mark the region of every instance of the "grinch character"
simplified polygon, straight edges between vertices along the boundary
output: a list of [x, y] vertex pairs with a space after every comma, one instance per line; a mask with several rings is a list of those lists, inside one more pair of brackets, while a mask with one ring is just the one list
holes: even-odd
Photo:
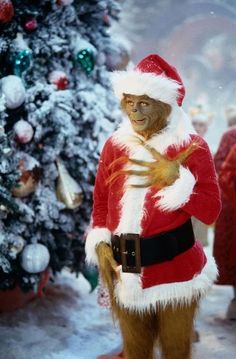
[[185, 93], [184, 85], [177, 71], [158, 55], [154, 54], [146, 57], [137, 65], [135, 69], [113, 73], [112, 81], [115, 93], [120, 100], [123, 111], [127, 115], [119, 128], [105, 143], [99, 162], [94, 191], [94, 199], [91, 225], [86, 240], [86, 254], [88, 262], [98, 265], [103, 280], [108, 289], [114, 317], [118, 318], [124, 345], [123, 358], [128, 359], [153, 359], [155, 344], [159, 345], [163, 358], [170, 359], [186, 359], [191, 357], [191, 348], [193, 321], [200, 300], [212, 285], [217, 275], [217, 270], [213, 257], [206, 258], [201, 243], [194, 238], [191, 221], [191, 215], [208, 224], [214, 223], [219, 213], [221, 204], [213, 161], [207, 143], [199, 136], [192, 133], [191, 121], [182, 109], [182, 103]]

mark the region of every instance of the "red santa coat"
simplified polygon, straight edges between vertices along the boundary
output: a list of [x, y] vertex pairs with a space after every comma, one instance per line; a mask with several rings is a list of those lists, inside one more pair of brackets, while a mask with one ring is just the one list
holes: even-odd
[[[235, 199], [233, 195], [230, 201], [222, 191], [222, 210], [215, 226], [215, 234], [213, 251], [219, 271], [219, 275], [217, 280], [217, 284], [224, 285], [236, 285], [236, 214]], [[236, 126], [231, 126], [223, 135], [214, 158], [217, 173], [219, 173], [225, 160], [231, 149], [236, 144]]]
[[[220, 187], [224, 195], [234, 206], [235, 212], [236, 210], [236, 141], [235, 143], [230, 150], [226, 158], [221, 167], [219, 175], [219, 181]], [[235, 259], [236, 257], [236, 252], [235, 254]]]
[[[152, 187], [146, 188], [134, 188], [129, 185], [144, 183], [143, 177], [131, 176], [117, 179], [111, 186], [106, 184], [106, 180], [113, 172], [123, 168], [118, 164], [109, 169], [110, 164], [116, 159], [127, 155], [131, 158], [153, 161], [151, 153], [137, 141], [140, 136], [134, 132], [130, 124], [127, 120], [107, 141], [103, 149], [99, 163], [94, 192], [94, 203], [92, 217], [92, 227], [87, 237], [86, 244], [87, 260], [92, 263], [97, 263], [96, 246], [101, 240], [110, 243], [111, 234], [130, 233], [138, 233], [143, 237], [148, 237], [174, 228], [185, 223], [192, 215], [208, 225], [214, 222], [220, 211], [220, 204], [219, 191], [213, 161], [208, 147], [205, 141], [197, 135], [190, 135], [188, 127], [188, 119], [181, 108], [177, 108], [171, 113], [170, 125], [161, 133], [154, 136], [146, 142], [161, 153], [173, 158], [181, 151], [188, 147], [192, 141], [197, 141], [200, 145], [189, 157], [184, 166], [180, 166], [180, 176], [174, 184], [158, 191]], [[142, 268], [141, 274], [123, 273], [121, 267], [121, 280], [116, 283], [115, 294], [117, 302], [126, 307], [135, 310], [141, 310], [159, 305], [175, 302], [190, 302], [192, 298], [204, 294], [212, 284], [215, 279], [217, 271], [213, 258], [206, 259], [201, 242], [197, 241], [192, 248], [169, 261], [148, 266]], [[140, 166], [128, 164], [125, 168], [141, 170]]]

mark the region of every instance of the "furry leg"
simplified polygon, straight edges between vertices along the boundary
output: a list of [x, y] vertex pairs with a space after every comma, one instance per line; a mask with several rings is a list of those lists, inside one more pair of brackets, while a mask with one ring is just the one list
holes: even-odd
[[174, 306], [168, 305], [166, 308], [158, 310], [159, 328], [159, 339], [162, 353], [165, 359], [191, 359], [191, 354], [193, 326], [194, 317], [198, 306], [198, 301], [192, 301], [192, 303], [184, 305], [178, 305]]
[[124, 345], [124, 355], [125, 359], [153, 359], [153, 355], [154, 345], [156, 339], [157, 333], [157, 321], [155, 313], [147, 312], [143, 313], [131, 312], [117, 306], [115, 311], [119, 321], [123, 339]]

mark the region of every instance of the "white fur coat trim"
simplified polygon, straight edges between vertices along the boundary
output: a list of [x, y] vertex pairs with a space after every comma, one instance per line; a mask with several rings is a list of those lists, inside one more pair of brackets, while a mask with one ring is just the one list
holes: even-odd
[[[195, 133], [191, 121], [183, 109], [177, 106], [174, 106], [168, 119], [168, 124], [166, 128], [160, 133], [155, 135], [150, 139], [146, 141], [147, 144], [154, 148], [158, 151], [163, 154], [165, 153], [168, 147], [172, 145], [178, 147], [190, 141], [190, 134]], [[130, 155], [134, 154], [138, 148], [143, 147], [140, 145], [140, 141], [145, 139], [140, 135], [135, 132], [127, 116], [125, 116], [124, 120], [118, 129], [112, 136], [113, 142], [122, 148], [126, 148], [129, 152]]]
[[122, 99], [124, 92], [125, 94], [138, 95], [136, 96], [146, 95], [154, 99], [159, 100], [165, 103], [172, 105], [176, 104], [176, 100], [178, 96], [178, 90], [181, 86], [177, 81], [173, 80], [162, 75], [155, 75], [155, 73], [144, 73], [138, 70], [129, 70], [127, 71], [121, 71], [113, 72], [111, 78], [112, 83], [115, 94], [119, 99]]
[[98, 259], [97, 255], [96, 250], [97, 245], [101, 242], [105, 242], [111, 245], [111, 232], [106, 228], [102, 228], [94, 227], [96, 228], [90, 230], [88, 234], [86, 239], [85, 246], [86, 260], [88, 264], [97, 265], [98, 263]]
[[[145, 182], [144, 177], [133, 176], [129, 176], [126, 181], [124, 194], [121, 200], [122, 211], [121, 212], [120, 224], [116, 231], [117, 233], [128, 232], [140, 233], [140, 224], [145, 211], [144, 205], [146, 193], [149, 191], [145, 188], [132, 188], [128, 185], [135, 184], [141, 184]], [[163, 132], [154, 136], [146, 142], [147, 144], [163, 154], [169, 146], [173, 145], [177, 147], [190, 141], [191, 124], [189, 119], [180, 107], [176, 106], [173, 109], [168, 121], [169, 125]], [[157, 200], [156, 204], [164, 211], [176, 210], [186, 203], [189, 199], [194, 187], [196, 180], [190, 170], [180, 165], [180, 176], [172, 185], [165, 188], [156, 193]], [[144, 139], [134, 131], [128, 119], [126, 119], [117, 131], [112, 136], [114, 143], [123, 148], [127, 149], [129, 153], [129, 157], [150, 162], [154, 160], [149, 151], [140, 144], [140, 139]], [[129, 165], [125, 169], [140, 170], [144, 168], [137, 165]], [[135, 217], [135, 222], [140, 221], [134, 229], [133, 223]], [[132, 228], [129, 228], [129, 223], [132, 224]]]
[[128, 309], [141, 312], [145, 310], [154, 309], [158, 306], [164, 307], [169, 304], [186, 304], [191, 303], [192, 299], [202, 297], [208, 292], [215, 280], [218, 272], [213, 256], [210, 255], [205, 266], [200, 274], [196, 275], [193, 279], [183, 282], [177, 282], [169, 284], [163, 284], [154, 286], [146, 289], [142, 289], [141, 284], [141, 277], [139, 274], [129, 273], [123, 273], [121, 270], [121, 280], [116, 284], [115, 293], [116, 301], [122, 306]]
[[156, 205], [163, 211], [171, 211], [175, 210], [179, 208], [188, 202], [193, 191], [196, 180], [194, 176], [187, 168], [181, 166], [179, 171], [180, 175], [178, 179], [170, 186], [164, 188], [158, 192], [156, 194], [154, 197], [158, 197]]
[[[149, 189], [147, 187], [141, 188], [135, 188], [131, 186], [135, 184], [138, 185], [143, 184], [144, 180], [143, 177], [135, 176], [136, 175], [127, 176], [124, 186], [124, 193], [120, 201], [121, 207], [119, 224], [115, 231], [116, 234], [125, 233], [141, 233], [142, 230], [141, 225], [142, 218], [145, 216], [145, 198], [147, 193]], [[150, 155], [147, 151], [143, 146], [140, 146], [130, 153], [131, 157], [135, 159], [146, 158], [151, 161], [152, 159]], [[130, 164], [125, 167], [126, 170], [140, 170], [140, 166], [134, 164]]]

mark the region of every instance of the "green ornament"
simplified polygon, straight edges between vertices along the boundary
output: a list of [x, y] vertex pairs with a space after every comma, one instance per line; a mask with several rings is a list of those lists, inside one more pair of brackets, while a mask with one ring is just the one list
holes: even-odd
[[98, 277], [99, 277], [97, 268], [93, 266], [89, 266], [85, 265], [82, 269], [81, 271], [84, 277], [86, 278], [89, 283], [91, 287], [91, 292], [97, 287], [98, 283]]
[[76, 55], [76, 62], [78, 62], [86, 73], [89, 74], [91, 73], [94, 68], [94, 55], [92, 50], [90, 49], [82, 49], [84, 50], [80, 50]]
[[31, 67], [32, 56], [31, 52], [27, 49], [24, 49], [19, 52], [14, 54], [12, 59], [13, 65], [13, 70], [15, 75], [21, 77], [24, 72], [29, 69], [30, 65]]

